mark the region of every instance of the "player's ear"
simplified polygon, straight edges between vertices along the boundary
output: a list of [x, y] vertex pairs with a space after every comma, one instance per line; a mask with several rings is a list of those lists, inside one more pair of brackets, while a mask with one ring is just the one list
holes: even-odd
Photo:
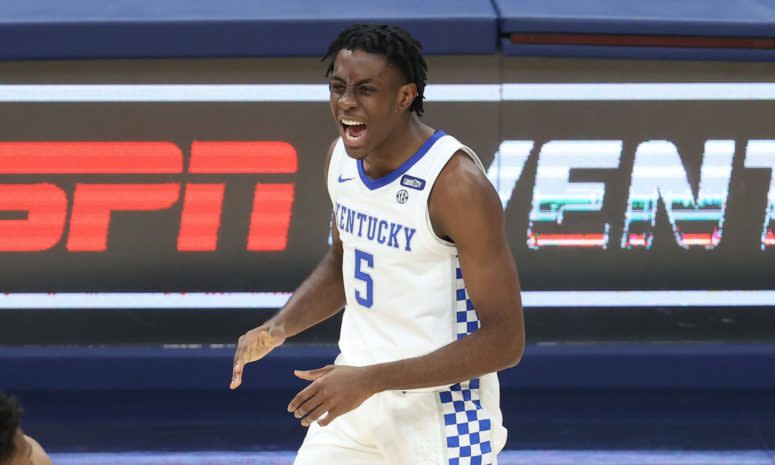
[[400, 110], [408, 110], [412, 104], [418, 93], [416, 84], [412, 82], [400, 86], [398, 93], [399, 98], [398, 105]]

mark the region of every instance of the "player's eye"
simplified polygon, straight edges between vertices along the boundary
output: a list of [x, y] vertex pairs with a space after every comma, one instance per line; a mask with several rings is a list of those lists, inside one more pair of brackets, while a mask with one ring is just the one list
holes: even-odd
[[329, 88], [330, 92], [337, 95], [341, 95], [345, 93], [346, 91], [346, 85], [339, 83], [338, 83], [333, 82], [329, 83]]
[[376, 91], [376, 89], [372, 87], [366, 86], [358, 86], [357, 89], [357, 94], [361, 96], [366, 96], [373, 95]]

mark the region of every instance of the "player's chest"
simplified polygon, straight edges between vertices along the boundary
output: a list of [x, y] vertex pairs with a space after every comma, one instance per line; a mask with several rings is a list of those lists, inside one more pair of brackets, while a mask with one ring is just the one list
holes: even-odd
[[380, 250], [399, 254], [412, 252], [417, 244], [415, 240], [422, 216], [421, 212], [410, 209], [400, 209], [363, 198], [346, 198], [336, 197], [334, 208], [334, 220], [343, 243], [349, 248], [364, 248]]

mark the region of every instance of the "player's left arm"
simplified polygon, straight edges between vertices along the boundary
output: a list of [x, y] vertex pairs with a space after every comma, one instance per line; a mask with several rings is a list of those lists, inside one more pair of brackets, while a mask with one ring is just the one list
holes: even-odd
[[457, 152], [443, 170], [434, 185], [429, 202], [430, 217], [436, 234], [451, 240], [456, 244], [467, 291], [480, 320], [480, 327], [476, 332], [424, 356], [365, 367], [330, 366], [306, 372], [297, 372], [297, 376], [314, 381], [292, 400], [288, 408], [306, 426], [328, 412], [319, 423], [324, 426], [338, 416], [356, 407], [374, 393], [389, 390], [404, 390], [453, 384], [516, 365], [522, 357], [525, 343], [523, 314], [517, 270], [506, 238], [502, 207], [497, 194], [485, 175], [465, 153]]
[[481, 325], [476, 332], [425, 356], [374, 367], [380, 390], [421, 388], [455, 383], [514, 366], [521, 360], [525, 344], [524, 324], [518, 275], [511, 250], [507, 243], [503, 211], [499, 197], [490, 182], [469, 156], [462, 152], [457, 152], [443, 169], [433, 188], [429, 202], [429, 212], [434, 230], [438, 236], [453, 241], [457, 247], [460, 264], [468, 295], [476, 310]]

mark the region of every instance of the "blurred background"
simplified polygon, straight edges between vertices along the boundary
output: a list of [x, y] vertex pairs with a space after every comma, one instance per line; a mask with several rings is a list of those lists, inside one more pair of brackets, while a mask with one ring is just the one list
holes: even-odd
[[423, 43], [429, 66], [425, 123], [456, 136], [479, 154], [502, 200], [510, 242], [522, 281], [528, 345], [521, 364], [501, 374], [503, 411], [510, 436], [501, 464], [775, 464], [775, 20], [774, 0], [705, 0], [629, 2], [610, 0], [458, 0], [355, 2], [350, 0], [269, 2], [177, 0], [55, 1], [5, 0], [0, 4], [0, 319], [0, 388], [18, 396], [26, 408], [25, 431], [43, 443], [57, 464], [290, 464], [305, 431], [284, 409], [302, 385], [290, 371], [327, 365], [337, 353], [338, 317], [304, 333], [246, 371], [245, 384], [236, 392], [228, 391], [234, 342], [242, 333], [272, 316], [328, 249], [330, 205], [322, 177], [323, 156], [336, 131], [330, 115], [322, 54], [339, 30], [355, 22], [390, 23], [405, 27]]

